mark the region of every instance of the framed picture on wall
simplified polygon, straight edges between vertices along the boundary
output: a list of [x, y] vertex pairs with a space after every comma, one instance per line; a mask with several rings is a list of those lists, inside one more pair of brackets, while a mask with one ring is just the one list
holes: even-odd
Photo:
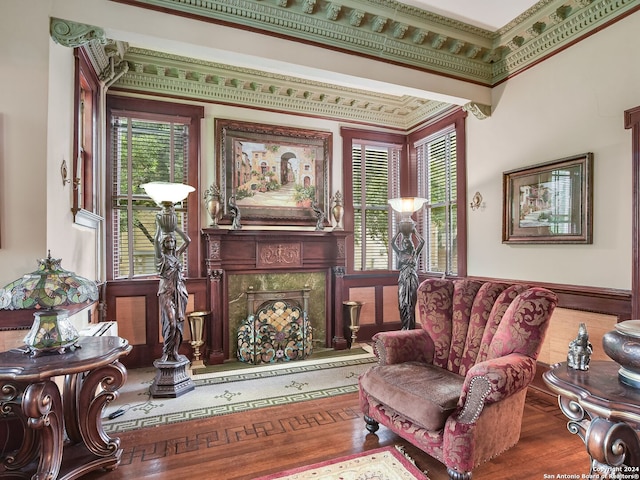
[[592, 199], [593, 193], [593, 153], [586, 153], [519, 169], [503, 172], [503, 243], [517, 244], [592, 243], [593, 213]]
[[317, 225], [319, 212], [324, 215], [324, 223], [330, 226], [328, 200], [332, 145], [332, 132], [320, 131], [221, 119], [215, 121], [216, 148], [219, 161], [219, 178], [223, 215], [221, 223], [230, 223], [229, 199], [233, 198], [240, 211], [243, 224], [274, 225]]

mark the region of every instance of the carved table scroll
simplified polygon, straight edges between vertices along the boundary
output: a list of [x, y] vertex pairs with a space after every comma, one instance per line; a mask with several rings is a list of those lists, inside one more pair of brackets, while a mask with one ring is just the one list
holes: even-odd
[[559, 404], [561, 410], [569, 420], [567, 425], [570, 432], [577, 435], [582, 439], [591, 458], [591, 474], [600, 478], [617, 478], [640, 479], [640, 441], [638, 435], [640, 428], [640, 390], [629, 387], [619, 382], [617, 373], [620, 366], [613, 361], [592, 361], [588, 371], [575, 370], [567, 367], [566, 362], [556, 364], [543, 374], [543, 379], [550, 389], [559, 395]]

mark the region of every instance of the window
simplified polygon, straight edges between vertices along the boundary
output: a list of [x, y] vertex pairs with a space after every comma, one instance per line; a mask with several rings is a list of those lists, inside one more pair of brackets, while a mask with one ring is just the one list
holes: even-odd
[[99, 102], [100, 88], [97, 76], [83, 48], [76, 48], [74, 52], [75, 62], [75, 113], [74, 157], [72, 164], [72, 178], [73, 198], [72, 210], [75, 222], [82, 225], [95, 228], [102, 219], [98, 213], [98, 184], [97, 178], [98, 166], [98, 136], [96, 127], [99, 114]]
[[[155, 218], [158, 208], [139, 185], [153, 181], [165, 181], [191, 184], [197, 189], [197, 146], [199, 142], [199, 128], [194, 128], [194, 123], [199, 124], [197, 117], [165, 114], [154, 111], [135, 110], [136, 105], [123, 105], [125, 98], [110, 101], [109, 116], [109, 159], [111, 179], [110, 192], [110, 256], [112, 263], [109, 270], [111, 279], [127, 279], [156, 273], [154, 250]], [[197, 190], [184, 201], [175, 208], [182, 229], [193, 239], [198, 233], [197, 200]], [[182, 263], [186, 266], [190, 264], [187, 251]], [[165, 109], [168, 113], [173, 108], [169, 105]], [[190, 202], [194, 202], [195, 207], [189, 208]], [[118, 105], [129, 109], [116, 108]]]
[[[391, 270], [391, 261], [389, 244], [391, 221], [388, 199], [399, 195], [400, 188], [399, 179], [401, 154], [403, 147], [402, 136], [374, 134], [370, 132], [355, 131], [343, 128], [343, 134], [346, 161], [350, 160], [350, 165], [345, 165], [345, 208], [353, 211], [352, 215], [345, 216], [345, 228], [354, 232], [352, 245], [353, 251], [353, 264], [349, 266], [352, 271]], [[347, 144], [351, 149], [346, 152]]]
[[[466, 223], [465, 218], [460, 218], [466, 210], [457, 208], [460, 204], [465, 206], [464, 195], [465, 186], [464, 163], [464, 154], [461, 159], [459, 152], [464, 152], [457, 140], [465, 137], [459, 135], [460, 123], [454, 122], [443, 127], [441, 123], [432, 129], [424, 129], [412, 144], [417, 164], [418, 196], [426, 198], [427, 202], [422, 210], [418, 223], [426, 241], [422, 257], [422, 268], [423, 272], [451, 275], [466, 275], [466, 267], [460, 269], [461, 236], [460, 222]], [[462, 244], [466, 252], [466, 243]], [[463, 262], [466, 266], [466, 255]]]

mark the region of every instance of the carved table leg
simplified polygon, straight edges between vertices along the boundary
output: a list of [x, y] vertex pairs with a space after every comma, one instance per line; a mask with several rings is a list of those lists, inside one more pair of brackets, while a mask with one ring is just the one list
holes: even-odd
[[30, 463], [37, 457], [39, 449], [39, 438], [36, 430], [27, 427], [27, 419], [22, 409], [21, 400], [24, 386], [12, 382], [0, 383], [0, 415], [19, 419], [23, 427], [22, 434], [22, 440], [19, 448], [15, 451], [3, 457], [2, 461], [8, 470], [14, 470], [23, 468]]
[[[79, 386], [78, 401], [78, 428], [86, 447], [94, 454], [101, 457], [115, 456], [118, 451], [121, 455], [119, 438], [110, 438], [104, 431], [101, 417], [104, 407], [119, 396], [117, 390], [125, 384], [127, 376], [126, 369], [121, 363], [117, 361], [111, 364], [103, 366], [92, 371], [84, 378]], [[119, 463], [119, 455], [116, 464]]]
[[[619, 467], [623, 465], [634, 467], [640, 466], [640, 443], [637, 432], [629, 425], [623, 422], [615, 422], [602, 418], [595, 418], [591, 423], [588, 429], [585, 442], [588, 452], [592, 459], [597, 463], [598, 468], [603, 474], [602, 470], [610, 470], [605, 466], [615, 467]], [[615, 473], [617, 469], [613, 468], [610, 473]]]
[[40, 456], [36, 474], [31, 478], [41, 479], [57, 478], [62, 462], [64, 434], [64, 422], [62, 416], [62, 403], [60, 393], [56, 384], [50, 380], [28, 385], [25, 390], [22, 399], [22, 409], [27, 419], [27, 426], [31, 429], [38, 430], [40, 439]]
[[591, 465], [590, 474], [598, 473], [608, 475], [616, 473], [616, 467], [623, 465], [635, 467], [640, 466], [640, 441], [637, 433], [629, 424], [622, 422], [613, 422], [604, 418], [594, 417], [577, 402], [560, 396], [559, 401], [560, 409], [569, 419], [567, 426], [570, 432], [579, 436], [584, 442], [591, 459]]

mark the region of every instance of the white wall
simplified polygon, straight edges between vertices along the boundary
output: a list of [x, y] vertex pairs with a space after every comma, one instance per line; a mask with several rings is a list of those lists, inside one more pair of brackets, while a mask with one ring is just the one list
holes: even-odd
[[[640, 105], [640, 55], [635, 34], [640, 27], [638, 12], [493, 89], [494, 114], [483, 122], [468, 116], [468, 197], [479, 191], [484, 195], [485, 209], [469, 212], [469, 274], [483, 276], [629, 289], [631, 266], [631, 134], [623, 128], [623, 110]], [[144, 31], [145, 42], [159, 32], [180, 33], [210, 48], [219, 27], [176, 17], [159, 17], [157, 13], [104, 0], [2, 0], [0, 65], [0, 227], [2, 243], [0, 250], [0, 285], [36, 267], [35, 259], [46, 255], [47, 248], [63, 260], [63, 267], [91, 278], [96, 254], [93, 234], [73, 225], [69, 210], [71, 205], [70, 186], [62, 186], [58, 170], [63, 157], [71, 165], [72, 133], [71, 50], [54, 44], [49, 38], [49, 15], [96, 25], [109, 25], [108, 36], [122, 32], [134, 39], [136, 31]], [[501, 240], [502, 195], [502, 171], [590, 151], [595, 154], [594, 223], [594, 245], [502, 245]], [[331, 130], [334, 134], [333, 193], [341, 184], [339, 123], [227, 107], [206, 105], [202, 185], [205, 189], [215, 177], [210, 167], [215, 159], [212, 124], [215, 116]], [[266, 51], [287, 53], [280, 40], [262, 38]], [[337, 54], [338, 64], [345, 57]]]
[[2, 1], [0, 20], [0, 85], [0, 284], [4, 285], [23, 274], [37, 269], [37, 259], [46, 257], [47, 191], [47, 106], [48, 102], [49, 34], [48, 1], [39, 2], [31, 8], [26, 8], [25, 3], [19, 0]]
[[75, 224], [71, 210], [73, 190], [71, 182], [62, 185], [61, 166], [63, 159], [66, 161], [69, 180], [73, 178], [74, 79], [75, 66], [72, 48], [61, 46], [50, 40], [49, 47], [49, 96], [47, 137], [48, 142], [47, 149], [47, 212], [46, 232], [47, 246], [53, 257], [62, 259], [62, 267], [94, 280], [99, 280], [99, 275], [97, 267], [96, 234], [95, 230]]
[[[640, 28], [640, 13], [636, 13], [493, 89], [494, 111], [490, 119], [479, 121], [469, 116], [467, 142], [469, 199], [477, 190], [483, 195], [486, 208], [469, 212], [469, 255], [468, 274], [473, 275], [625, 289], [631, 289], [631, 132], [624, 129], [623, 115], [625, 110], [640, 105], [640, 52], [637, 47], [637, 32]], [[509, 245], [501, 243], [502, 219], [502, 172], [585, 152], [594, 152], [594, 232], [592, 245]]]

